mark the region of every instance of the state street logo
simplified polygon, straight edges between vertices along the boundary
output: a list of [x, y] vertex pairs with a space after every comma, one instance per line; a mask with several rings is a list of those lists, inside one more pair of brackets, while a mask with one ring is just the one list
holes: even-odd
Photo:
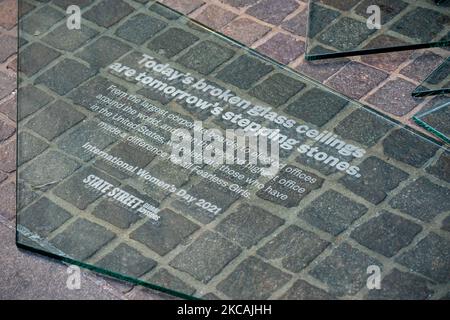
[[279, 142], [264, 135], [259, 135], [252, 131], [247, 131], [240, 129], [226, 129], [224, 137], [220, 129], [204, 129], [202, 121], [194, 121], [193, 134], [187, 129], [177, 129], [172, 132], [170, 144], [172, 148], [170, 160], [176, 164], [204, 164], [216, 167], [220, 166], [224, 164], [231, 165], [246, 165], [261, 166], [261, 175], [272, 177], [277, 174], [280, 168], [279, 151]]

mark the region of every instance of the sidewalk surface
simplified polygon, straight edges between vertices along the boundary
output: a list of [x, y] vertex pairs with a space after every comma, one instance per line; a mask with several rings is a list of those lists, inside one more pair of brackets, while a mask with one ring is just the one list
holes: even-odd
[[[431, 106], [440, 98], [413, 99], [410, 94], [418, 84], [449, 55], [448, 51], [441, 48], [375, 55], [310, 63], [304, 60], [305, 37], [307, 17], [307, 0], [162, 0], [163, 3], [283, 63], [352, 98], [377, 109], [402, 122], [414, 125], [409, 119], [418, 111]], [[85, 298], [100, 299], [149, 299], [170, 298], [162, 294], [106, 278], [84, 271], [82, 290], [71, 291], [66, 288], [66, 266], [47, 258], [16, 249], [14, 244], [16, 145], [16, 122], [17, 6], [14, 0], [0, 1], [0, 238], [5, 245], [0, 249], [0, 298], [12, 298], [33, 299], [39, 298], [70, 299]], [[384, 281], [387, 288], [380, 293], [380, 297], [391, 298], [438, 299], [450, 297], [450, 287], [447, 283], [450, 257], [450, 220], [447, 208], [443, 210], [432, 202], [428, 204], [432, 216], [422, 221], [417, 220], [423, 227], [421, 232], [416, 231], [418, 225], [400, 217], [392, 241], [406, 242], [404, 246], [393, 252], [390, 259], [383, 256], [384, 251], [383, 244], [374, 247], [375, 238], [371, 238], [371, 230], [377, 230], [385, 222], [381, 219], [372, 219], [364, 222], [365, 233], [356, 241], [348, 239], [350, 232], [336, 231], [336, 237], [331, 233], [324, 236], [335, 246], [333, 251], [327, 249], [326, 257], [316, 269], [320, 271], [319, 282], [313, 277], [293, 283], [289, 290], [283, 293], [283, 297], [294, 298], [335, 298], [320, 287], [320, 281], [329, 285], [345, 286], [349, 280], [345, 278], [358, 270], [351, 261], [366, 260], [382, 261], [389, 271]], [[415, 188], [431, 196], [441, 196], [445, 203], [448, 194], [450, 159], [438, 156], [434, 158], [435, 164], [430, 173], [440, 178], [431, 181], [418, 179]], [[418, 264], [409, 268], [393, 262], [398, 256], [419, 255]], [[31, 15], [36, 14], [33, 10], [42, 4], [33, 0], [21, 1], [20, 15]], [[133, 8], [149, 1], [141, 0], [114, 0], [109, 3], [112, 12], [126, 3]], [[310, 246], [309, 250], [320, 253], [323, 249], [317, 235], [304, 236]], [[100, 0], [53, 1], [61, 7], [66, 3], [78, 3], [94, 8]], [[350, 298], [364, 298], [373, 297], [363, 288]], [[341, 262], [349, 268], [347, 275], [336, 270], [333, 266]], [[339, 210], [349, 210], [359, 205], [350, 199]], [[326, 206], [328, 194], [324, 193], [320, 198]], [[344, 229], [350, 227], [351, 221], [344, 222]], [[398, 189], [405, 187], [407, 183], [403, 182]], [[126, 20], [128, 16], [122, 15], [120, 20]], [[431, 222], [440, 224], [438, 229]], [[319, 232], [321, 238], [325, 233]], [[120, 21], [109, 21], [114, 24]]]

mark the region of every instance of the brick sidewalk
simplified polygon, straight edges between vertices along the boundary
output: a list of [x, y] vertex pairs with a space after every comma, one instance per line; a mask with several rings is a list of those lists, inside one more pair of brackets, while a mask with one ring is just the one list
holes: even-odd
[[[398, 214], [383, 211], [381, 215], [366, 214], [368, 209], [383, 202], [385, 197], [377, 191], [385, 189], [384, 181], [373, 179], [373, 189], [367, 189], [343, 181], [350, 198], [330, 189], [319, 196], [298, 214], [309, 232], [296, 226], [285, 227], [271, 242], [259, 246], [258, 255], [276, 266], [245, 255], [228, 266], [224, 276], [216, 277], [213, 282], [220, 291], [230, 297], [238, 297], [243, 288], [239, 287], [238, 273], [245, 273], [257, 283], [264, 281], [253, 270], [258, 267], [275, 286], [283, 288], [277, 296], [296, 298], [325, 298], [339, 296], [354, 298], [368, 297], [366, 290], [354, 286], [347, 277], [362, 273], [357, 266], [358, 262], [383, 263], [390, 272], [384, 281], [390, 292], [383, 292], [386, 296], [408, 298], [442, 298], [449, 291], [445, 285], [447, 264], [432, 266], [433, 262], [448, 258], [448, 218], [444, 220], [449, 209], [438, 206], [448, 197], [448, 160], [424, 148], [423, 153], [415, 158], [416, 163], [403, 163], [401, 158], [394, 166], [374, 157], [367, 159], [367, 166], [377, 168], [395, 182], [389, 188], [395, 190], [395, 196], [388, 198], [383, 206]], [[354, 98], [379, 109], [404, 122], [409, 121], [410, 116], [430, 103], [430, 98], [420, 102], [411, 98], [410, 93], [418, 83], [442, 61], [446, 53], [441, 49], [389, 54], [315, 63], [308, 63], [303, 59], [306, 3], [293, 0], [228, 0], [220, 1], [182, 0], [168, 0], [163, 2], [220, 31]], [[4, 1], [1, 5], [0, 23], [1, 27], [0, 54], [2, 61], [0, 72], [0, 185], [0, 213], [11, 223], [15, 214], [15, 99], [16, 23], [7, 12], [15, 12], [15, 1]], [[189, 248], [194, 254], [212, 251], [217, 257], [219, 266], [198, 270], [193, 260], [179, 248], [171, 253], [171, 272], [185, 271], [193, 276], [187, 281], [196, 285], [199, 281], [208, 282], [215, 272], [261, 238], [238, 239], [239, 247], [218, 234], [229, 236], [234, 224], [244, 220], [237, 212], [246, 212], [246, 208], [234, 205], [234, 219], [224, 219], [214, 232], [197, 233]], [[117, 1], [111, 9], [109, 17], [92, 26], [93, 34], [107, 27], [114, 31], [127, 17], [133, 7], [137, 8], [148, 1]], [[180, 234], [166, 247], [147, 242], [148, 233], [144, 224], [130, 235], [136, 241], [163, 256], [199, 227], [190, 220], [183, 220], [187, 234]], [[35, 155], [41, 154], [56, 137], [63, 136], [65, 128], [31, 126], [43, 139], [30, 135]], [[126, 33], [110, 42], [96, 41], [97, 50], [108, 49], [112, 42], [117, 43], [116, 52], [106, 52], [105, 59], [121, 56], [128, 51], [135, 35]], [[193, 288], [162, 268], [150, 274], [152, 282], [159, 282], [185, 292], [194, 292]], [[290, 263], [289, 252], [284, 252], [286, 257], [281, 264], [272, 261], [280, 258], [271, 255], [271, 246], [281, 247], [293, 239], [303, 239], [295, 247], [303, 256]], [[83, 209], [92, 204], [79, 202], [70, 195], [74, 193], [69, 180], [51, 194], [51, 198]], [[100, 247], [111, 239], [111, 235], [84, 219], [79, 219], [65, 230], [67, 236], [74, 236], [76, 230], [87, 229], [104, 233], [104, 241], [97, 239]], [[425, 207], [420, 203], [404, 203], [411, 189], [422, 190], [423, 194], [442, 198], [434, 203], [422, 202], [429, 206], [422, 216], [414, 216]], [[72, 146], [68, 146], [62, 158], [41, 156], [32, 161], [61, 161], [60, 171], [56, 175], [78, 169], [76, 161], [64, 161], [70, 159]], [[263, 210], [258, 216], [264, 218], [267, 235], [281, 226], [282, 219]], [[42, 66], [47, 65], [47, 59], [60, 61], [55, 51], [32, 43], [34, 52], [41, 52]], [[342, 214], [341, 220], [324, 224], [319, 216], [327, 214], [328, 207]], [[386, 227], [396, 246], [377, 241], [376, 231]], [[425, 178], [417, 179], [418, 173], [414, 167], [421, 167], [431, 158], [436, 161]], [[50, 102], [51, 90], [47, 92], [32, 93], [34, 101], [41, 101], [41, 107]], [[84, 117], [81, 112], [69, 112], [63, 115], [71, 127]], [[395, 158], [395, 151], [389, 149], [389, 141], [410, 138], [391, 134], [385, 142], [386, 153]], [[61, 78], [61, 85], [53, 89], [63, 95], [74, 88]], [[26, 70], [32, 76], [39, 73], [41, 82], [48, 83], [45, 70]], [[21, 14], [38, 15], [36, 8], [24, 4]], [[83, 59], [94, 68], [102, 67], [102, 61], [91, 60], [87, 54]], [[137, 221], [112, 221], [118, 227], [126, 229]], [[140, 289], [135, 287], [129, 295], [141, 297], [148, 296]], [[107, 255], [114, 256], [129, 248], [117, 246]], [[179, 173], [172, 178], [182, 185], [188, 178]], [[99, 1], [81, 1], [93, 10]], [[333, 266], [342, 262], [348, 270], [339, 272]], [[205, 239], [215, 243], [217, 247], [204, 248]], [[209, 222], [191, 212], [186, 213], [203, 223]], [[165, 174], [159, 163], [152, 162], [150, 165]], [[35, 109], [19, 117], [31, 119]], [[302, 270], [300, 279], [289, 276]], [[410, 258], [415, 255], [422, 257], [419, 263]], [[58, 46], [64, 46], [63, 39], [55, 39]], [[101, 212], [97, 212], [96, 221], [102, 221]], [[268, 210], [277, 211], [275, 201]], [[196, 191], [208, 193], [217, 191], [210, 189]], [[55, 16], [62, 16], [61, 11], [55, 8]], [[361, 217], [359, 227], [352, 224]], [[121, 12], [121, 19], [115, 20], [117, 12]], [[232, 205], [234, 199], [222, 199]], [[332, 287], [331, 293], [324, 290], [326, 286]], [[386, 127], [378, 139], [389, 131]], [[23, 2], [39, 6], [39, 2]], [[442, 182], [431, 175], [441, 176]], [[81, 95], [71, 97], [75, 102]], [[355, 216], [347, 216], [346, 212], [352, 212]], [[214, 284], [206, 286], [214, 291]], [[112, 142], [104, 140], [105, 146]], [[405, 265], [416, 272], [411, 273]], [[119, 178], [121, 173], [112, 173]], [[248, 212], [256, 212], [256, 207]]]

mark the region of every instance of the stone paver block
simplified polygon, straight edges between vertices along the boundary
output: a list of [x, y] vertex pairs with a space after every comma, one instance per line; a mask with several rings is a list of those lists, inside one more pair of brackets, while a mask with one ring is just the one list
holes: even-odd
[[0, 146], [0, 170], [5, 172], [7, 173], [11, 173], [16, 170], [16, 139], [14, 138], [15, 139], [11, 140], [5, 144], [1, 145]]
[[[38, 194], [31, 189], [28, 185], [22, 181], [18, 181], [17, 194], [17, 210], [20, 210], [28, 205], [35, 200], [38, 196]], [[14, 193], [15, 195], [15, 191], [14, 189]]]
[[[410, 52], [406, 51], [398, 51], [400, 52], [395, 52], [375, 54], [363, 55], [360, 60], [365, 63], [383, 70], [391, 72], [395, 70], [411, 56]], [[364, 48], [365, 49], [394, 47], [402, 45], [406, 45], [407, 43], [397, 38], [387, 35], [383, 34], [372, 39]], [[394, 2], [389, 2], [390, 4]]]
[[76, 173], [63, 183], [59, 185], [57, 189], [54, 191], [57, 196], [61, 198], [75, 206], [81, 210], [85, 210], [88, 206], [103, 195], [101, 192], [95, 189], [89, 188], [82, 181], [91, 175], [94, 175], [114, 185], [114, 186], [118, 186], [119, 184], [116, 180], [96, 169], [91, 167], [82, 170]]
[[194, 294], [195, 289], [184, 282], [180, 279], [173, 275], [165, 269], [159, 269], [148, 281], [149, 283], [180, 293], [190, 295]]
[[233, 21], [222, 28], [222, 32], [226, 35], [248, 46], [260, 39], [272, 29], [267, 26], [258, 23], [250, 19], [246, 18], [238, 18]]
[[213, 29], [217, 30], [223, 27], [237, 17], [237, 15], [230, 11], [213, 4], [212, 4], [205, 7], [200, 14], [195, 17], [195, 21], [196, 20], [205, 25]]
[[189, 236], [199, 228], [198, 226], [184, 217], [168, 209], [165, 209], [158, 213], [162, 217], [158, 224], [148, 221], [133, 232], [130, 236], [130, 238], [144, 244], [157, 253], [162, 256], [166, 255], [178, 245], [186, 241]]
[[403, 189], [390, 201], [390, 205], [394, 208], [399, 210], [423, 221], [431, 222], [437, 215], [450, 210], [450, 189], [437, 185], [428, 180], [427, 178], [421, 177], [408, 185]]
[[105, 0], [91, 8], [83, 14], [83, 17], [91, 21], [104, 28], [108, 28], [118, 22], [126, 16], [133, 12], [134, 9], [127, 3], [123, 1], [119, 0]]
[[92, 43], [82, 49], [76, 56], [88, 62], [93, 69], [98, 69], [106, 67], [128, 52], [131, 48], [130, 46], [118, 40], [112, 38], [108, 36], [103, 36], [99, 38]]
[[325, 291], [314, 286], [303, 280], [297, 280], [293, 285], [280, 299], [287, 300], [333, 300], [336, 299]]
[[381, 285], [381, 289], [377, 290], [371, 290], [364, 298], [376, 300], [424, 300], [430, 298], [434, 292], [431, 288], [432, 283], [424, 278], [408, 273], [407, 273], [394, 269], [391, 273], [382, 279]]
[[118, 28], [115, 34], [120, 37], [136, 44], [141, 44], [156, 34], [167, 26], [167, 23], [159, 19], [143, 14], [138, 14], [128, 19], [124, 24], [123, 24]]
[[236, 208], [235, 212], [226, 217], [215, 229], [229, 239], [234, 241], [245, 247], [249, 248], [259, 242], [263, 238], [270, 234], [285, 222], [283, 220], [273, 215], [261, 208], [245, 204]]
[[0, 119], [0, 143], [7, 140], [9, 138], [16, 132], [15, 128], [4, 121]]
[[115, 237], [114, 233], [97, 224], [96, 224], [85, 219], [80, 218], [67, 227], [63, 232], [57, 235], [50, 241], [55, 247], [76, 260], [83, 261], [90, 257]]
[[43, 188], [48, 185], [49, 186], [58, 182], [73, 173], [80, 166], [77, 162], [60, 152], [51, 150], [42, 154], [35, 159], [24, 169], [20, 172], [19, 177], [29, 183], [30, 185]]
[[391, 30], [399, 33], [415, 40], [415, 42], [419, 41], [424, 43], [429, 42], [442, 30], [442, 26], [448, 24], [450, 20], [449, 17], [436, 11], [421, 7], [417, 7], [403, 16], [392, 26]]
[[181, 64], [187, 68], [195, 70], [202, 74], [208, 74], [215, 70], [219, 66], [225, 62], [232, 58], [235, 53], [234, 50], [231, 49], [218, 44], [212, 41], [205, 41], [198, 44], [192, 48], [185, 54], [176, 61]]
[[129, 275], [135, 277], [139, 277], [152, 269], [156, 267], [157, 263], [152, 259], [144, 256], [140, 252], [133, 248], [125, 244], [121, 243], [110, 253], [108, 254], [95, 264], [99, 267], [109, 271], [115, 272], [121, 275]]
[[440, 283], [448, 282], [450, 279], [450, 240], [442, 237], [434, 233], [431, 233], [418, 243], [415, 247], [404, 253], [397, 259], [399, 263], [406, 266], [414, 271], [422, 274]]
[[0, 113], [1, 113], [5, 114], [8, 118], [15, 122], [17, 121], [17, 106], [16, 99], [15, 97], [13, 98], [8, 100], [0, 104]]
[[443, 61], [442, 57], [430, 51], [427, 51], [422, 54], [416, 58], [408, 65], [401, 69], [400, 73], [406, 76], [419, 82], [421, 82], [439, 66]]
[[16, 214], [16, 187], [15, 183], [11, 182], [8, 183], [6, 182], [0, 185], [0, 199], [3, 199], [0, 203], [0, 215], [2, 215], [9, 220], [14, 218]]
[[26, 17], [21, 20], [21, 30], [22, 30], [33, 36], [37, 36], [42, 34], [49, 30], [53, 26], [59, 21], [64, 18], [64, 14], [60, 11], [53, 8], [49, 6], [45, 6], [38, 9]]
[[[317, 88], [314, 88], [304, 93], [295, 101], [287, 107], [286, 112], [309, 123], [319, 126], [323, 126], [345, 107], [347, 105], [348, 101], [340, 97]], [[320, 105], [320, 112], [317, 111]]]
[[[144, 157], [142, 153], [138, 152], [137, 147], [131, 145], [126, 142], [120, 142], [120, 143], [111, 148], [111, 150], [106, 152], [115, 156], [115, 157], [119, 157], [123, 161], [133, 166], [137, 166], [139, 168], [144, 168], [154, 159], [155, 155], [146, 152]], [[135, 174], [115, 166], [109, 162], [101, 158], [99, 158], [94, 161], [95, 166], [103, 170], [113, 176], [120, 179], [125, 179]]]
[[269, 73], [274, 69], [272, 66], [252, 57], [247, 55], [243, 55], [231, 63], [223, 69], [218, 73], [217, 78], [235, 86], [242, 89], [248, 89], [256, 82], [263, 77]]
[[18, 95], [21, 105], [18, 109], [18, 116], [19, 120], [21, 120], [40, 109], [42, 107], [46, 105], [54, 99], [49, 95], [43, 91], [33, 86], [27, 86], [22, 88], [18, 91]]
[[278, 107], [287, 102], [288, 100], [305, 87], [304, 83], [298, 80], [280, 73], [278, 73], [271, 76], [260, 84], [250, 90], [250, 94], [260, 100], [267, 103], [272, 106]]
[[82, 64], [77, 61], [70, 59], [65, 59], [57, 64], [47, 71], [38, 77], [35, 82], [37, 84], [42, 84], [46, 86], [60, 95], [64, 95], [94, 75], [95, 75], [95, 71]]
[[368, 209], [365, 206], [350, 199], [333, 190], [328, 190], [317, 198], [307, 207], [300, 211], [299, 217], [315, 227], [330, 233], [336, 236], [344, 231], [357, 219], [366, 213]]
[[[171, 28], [166, 31], [152, 39], [148, 45], [148, 48], [157, 53], [166, 57], [170, 58], [176, 55], [185, 49], [191, 46], [200, 39], [198, 37], [182, 29], [178, 28]], [[167, 39], [172, 39], [172, 41], [167, 41]]]
[[[220, 186], [214, 183], [207, 181], [201, 181], [201, 182], [189, 189], [187, 192], [198, 199], [207, 199], [223, 210], [221, 211], [223, 212], [239, 199], [239, 195], [230, 191], [226, 188]], [[205, 224], [209, 223], [215, 219], [216, 215], [192, 203], [188, 204], [184, 201], [180, 200], [176, 200], [171, 203], [175, 208], [186, 214], [191, 216], [202, 223]]]
[[61, 54], [55, 50], [48, 47], [40, 43], [32, 43], [22, 50], [19, 56], [20, 71], [29, 76], [33, 75], [58, 57]]
[[0, 53], [0, 63], [2, 63], [6, 61], [10, 56], [17, 52], [17, 38], [12, 36], [6, 35], [0, 35], [0, 46], [1, 44]]
[[242, 251], [239, 247], [215, 233], [208, 231], [206, 231], [182, 252], [175, 257], [170, 263], [171, 266], [177, 269], [188, 273], [198, 280], [204, 283], [207, 283], [238, 255]]
[[351, 98], [358, 99], [362, 97], [375, 87], [378, 84], [387, 78], [388, 74], [382, 71], [360, 63], [353, 61], [349, 63], [325, 83], [340, 92]]
[[17, 14], [18, 8], [19, 6], [19, 12], [22, 7], [23, 7], [22, 2], [21, 2], [17, 8], [17, 4], [18, 5], [17, 1], [11, 0], [6, 0], [2, 1], [2, 6], [0, 12], [0, 26], [1, 26], [6, 29], [12, 29], [17, 23]]
[[33, 135], [26, 132], [21, 132], [18, 137], [18, 164], [19, 166], [28, 161], [33, 159], [44, 151], [49, 147], [49, 144], [43, 140]]
[[304, 42], [284, 33], [278, 33], [272, 37], [257, 48], [258, 51], [284, 64], [288, 64], [296, 59], [304, 53], [305, 48], [305, 44]]
[[420, 100], [411, 96], [411, 94], [417, 86], [413, 83], [400, 79], [395, 79], [389, 81], [367, 99], [367, 101], [378, 108], [382, 109], [382, 110], [398, 116], [402, 116], [408, 113], [417, 106]]
[[321, 253], [322, 253], [329, 244], [328, 242], [321, 239], [311, 232], [304, 230], [297, 226], [293, 225], [284, 230], [260, 249], [256, 252], [263, 258], [269, 260], [281, 259], [283, 267], [293, 272], [299, 272], [304, 268]]
[[353, 295], [355, 294], [366, 285], [367, 275], [367, 268], [373, 265], [382, 266], [380, 262], [357, 249], [353, 248], [348, 243], [343, 243], [338, 247], [322, 262], [313, 269], [310, 273], [313, 276], [323, 282], [328, 286], [330, 292], [337, 295]]
[[335, 128], [335, 132], [343, 138], [350, 139], [366, 146], [370, 147], [377, 143], [388, 131], [394, 127], [394, 124], [392, 124], [380, 116], [365, 109], [361, 108], [353, 112], [347, 117]]
[[55, 230], [72, 217], [70, 213], [57, 205], [47, 198], [43, 197], [19, 214], [18, 223], [33, 232], [44, 238], [46, 237]]
[[[388, 156], [415, 167], [421, 167], [434, 155], [439, 148], [420, 136], [407, 130], [397, 130], [393, 132], [383, 141], [384, 153]], [[414, 145], [414, 148], [410, 147]]]
[[347, 176], [344, 177], [339, 180], [345, 187], [373, 204], [378, 204], [384, 200], [390, 191], [396, 188], [403, 180], [407, 179], [408, 175], [407, 173], [375, 157], [370, 157], [364, 160], [360, 166], [362, 177], [358, 178]]
[[[299, 205], [302, 199], [312, 191], [321, 187], [324, 180], [314, 174], [289, 165], [282, 169], [279, 175], [275, 177], [267, 183], [265, 184], [264, 188], [257, 192], [257, 196], [262, 199], [266, 200], [287, 208], [295, 207]], [[294, 181], [298, 189], [294, 190], [282, 183], [290, 180]], [[309, 177], [307, 182], [302, 177], [302, 175]], [[284, 199], [282, 195], [286, 196]]]
[[78, 49], [91, 39], [96, 36], [98, 32], [91, 28], [85, 25], [81, 25], [81, 29], [68, 29], [65, 23], [58, 27], [47, 34], [42, 40], [44, 42], [50, 46], [50, 47], [65, 51], [72, 52]]
[[348, 51], [353, 49], [357, 47], [371, 35], [375, 31], [368, 28], [365, 22], [360, 22], [359, 20], [353, 19], [349, 17], [344, 17], [334, 24], [328, 29], [320, 35], [318, 36], [318, 40], [322, 43], [334, 47], [340, 51]]
[[185, 14], [188, 14], [200, 7], [205, 3], [204, 1], [200, 0], [162, 0], [161, 2], [167, 6], [175, 10]]
[[281, 23], [291, 12], [298, 8], [298, 3], [294, 0], [262, 0], [254, 5], [247, 9], [246, 13], [259, 19], [271, 24], [277, 25]]
[[91, 144], [102, 150], [115, 141], [116, 139], [105, 133], [98, 127], [98, 123], [94, 121], [85, 121], [81, 123], [73, 130], [59, 138], [57, 142], [58, 148], [68, 153], [85, 161], [92, 159], [94, 155], [85, 151], [82, 146], [88, 142]]
[[241, 263], [238, 266], [229, 276], [218, 285], [218, 289], [232, 299], [247, 300], [256, 299], [260, 300], [269, 298], [271, 294], [288, 282], [291, 277], [290, 275], [254, 257], [249, 257]]
[[392, 257], [396, 254], [403, 248], [410, 244], [415, 236], [422, 230], [422, 227], [417, 224], [405, 219], [386, 211], [383, 211], [378, 215], [365, 223], [359, 226], [351, 233], [351, 237], [366, 247], [388, 257]]

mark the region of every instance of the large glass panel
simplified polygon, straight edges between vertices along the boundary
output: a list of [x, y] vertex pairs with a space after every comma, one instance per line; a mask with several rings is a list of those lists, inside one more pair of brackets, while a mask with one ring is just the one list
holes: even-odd
[[450, 42], [450, 1], [416, 0], [353, 0], [349, 1], [329, 0], [309, 0], [309, 22], [306, 59], [311, 60], [394, 51], [441, 46], [448, 46]]
[[417, 97], [433, 95], [448, 93], [450, 93], [450, 56], [435, 70], [423, 81], [423, 83], [414, 90], [413, 95]]
[[[450, 211], [448, 173], [439, 163], [449, 158], [444, 147], [387, 118], [204, 27], [159, 4], [109, 0], [105, 1], [78, 1], [81, 11], [81, 29], [76, 29], [76, 16], [66, 15], [67, 1], [21, 2], [18, 110], [18, 165], [17, 242], [19, 246], [135, 283], [166, 291], [183, 297], [253, 299], [283, 298], [294, 299], [349, 297], [378, 298], [405, 291], [388, 287], [398, 279], [418, 279], [420, 286], [408, 287], [407, 292], [419, 297], [432, 295], [449, 282], [449, 238], [435, 232]], [[367, 290], [367, 274], [375, 271], [387, 278], [385, 290]], [[262, 144], [242, 144], [242, 130], [254, 140]], [[266, 150], [263, 137], [274, 143]]]
[[450, 143], [450, 101], [442, 105], [439, 105], [425, 112], [418, 114], [413, 117], [414, 121], [429, 131], [445, 141], [445, 142]]

